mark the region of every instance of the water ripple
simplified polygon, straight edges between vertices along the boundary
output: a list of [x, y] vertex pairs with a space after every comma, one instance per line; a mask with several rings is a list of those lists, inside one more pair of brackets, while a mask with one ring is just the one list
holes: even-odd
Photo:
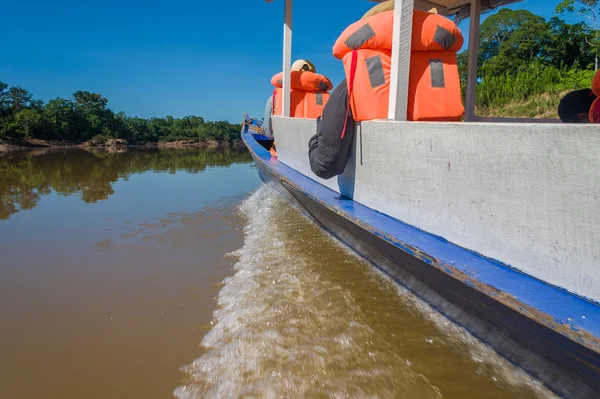
[[244, 247], [232, 254], [238, 258], [234, 275], [226, 279], [220, 291], [211, 330], [202, 339], [202, 356], [183, 368], [188, 381], [173, 392], [177, 398], [219, 397], [300, 397], [459, 398], [548, 397], [552, 395], [539, 384], [509, 364], [490, 349], [450, 322], [407, 291], [398, 286], [304, 218], [268, 186], [264, 186], [247, 199], [239, 209], [247, 219]]

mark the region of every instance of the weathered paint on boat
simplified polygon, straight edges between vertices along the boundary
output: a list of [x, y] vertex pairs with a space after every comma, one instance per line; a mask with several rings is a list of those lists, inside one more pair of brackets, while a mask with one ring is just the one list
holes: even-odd
[[256, 162], [261, 179], [272, 184], [291, 202], [330, 233], [427, 302], [440, 312], [492, 347], [510, 361], [521, 367], [561, 396], [572, 398], [585, 398], [600, 397], [600, 306], [596, 304], [527, 275], [497, 261], [487, 258], [357, 203], [311, 179], [282, 163], [258, 143], [266, 137], [255, 136], [245, 128], [241, 136]]

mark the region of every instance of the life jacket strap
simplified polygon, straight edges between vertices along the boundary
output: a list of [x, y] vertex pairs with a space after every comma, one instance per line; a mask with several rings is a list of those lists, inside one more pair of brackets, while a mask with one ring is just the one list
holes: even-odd
[[357, 62], [357, 50], [353, 50], [351, 57], [351, 64], [349, 77], [348, 88], [348, 100], [346, 113], [343, 130], [340, 138], [344, 138], [347, 127], [347, 123], [353, 94], [353, 90], [354, 80], [356, 72]]

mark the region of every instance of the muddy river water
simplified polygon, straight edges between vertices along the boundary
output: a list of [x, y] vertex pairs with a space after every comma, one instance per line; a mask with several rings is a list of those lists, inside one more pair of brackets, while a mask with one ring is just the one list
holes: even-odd
[[238, 149], [130, 150], [123, 152], [64, 150], [0, 153], [0, 398], [129, 398], [274, 397], [487, 398], [553, 398], [546, 389], [339, 244], [287, 203], [270, 187], [262, 184], [247, 152]]

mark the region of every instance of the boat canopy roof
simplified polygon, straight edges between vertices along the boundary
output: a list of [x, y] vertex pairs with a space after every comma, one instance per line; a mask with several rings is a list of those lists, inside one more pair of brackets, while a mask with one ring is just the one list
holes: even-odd
[[[433, 8], [436, 8], [439, 14], [447, 16], [455, 16], [458, 21], [468, 18], [470, 14], [470, 6], [472, 2], [471, 0], [415, 0], [414, 4], [416, 9], [427, 11]], [[480, 0], [482, 13], [499, 7], [523, 1], [524, 0]], [[386, 0], [368, 0], [372, 2], [382, 2]], [[266, 0], [270, 2], [274, 0]]]
[[[469, 17], [471, 0], [415, 0], [415, 8], [427, 11], [428, 10], [435, 7], [437, 9], [438, 13], [447, 16], [455, 16], [460, 20], [464, 19]], [[504, 6], [522, 1], [523, 0], [480, 0], [481, 6], [481, 12], [489, 11], [501, 6]]]

